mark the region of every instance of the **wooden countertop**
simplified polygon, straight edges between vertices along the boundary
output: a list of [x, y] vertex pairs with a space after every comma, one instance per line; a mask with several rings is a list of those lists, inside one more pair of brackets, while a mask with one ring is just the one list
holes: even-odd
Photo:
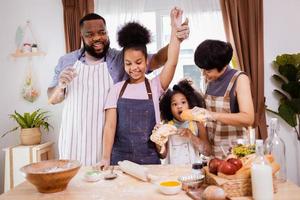
[[[88, 199], [93, 200], [110, 200], [119, 199], [132, 200], [136, 199], [140, 200], [145, 199], [145, 200], [156, 199], [180, 200], [191, 199], [182, 191], [176, 195], [172, 195], [170, 196], [161, 194], [158, 190], [156, 185], [148, 182], [143, 182], [123, 173], [117, 169], [114, 171], [118, 174], [118, 178], [111, 180], [101, 180], [93, 183], [84, 181], [84, 173], [91, 169], [88, 167], [83, 167], [75, 177], [70, 182], [66, 190], [61, 192], [48, 194], [39, 193], [29, 182], [24, 182], [8, 192], [1, 195], [0, 200], [16, 200], [20, 199], [25, 200], [63, 200], [61, 199], [69, 200], [84, 200]], [[152, 174], [160, 176], [161, 179], [172, 180], [176, 179], [182, 175], [186, 175], [191, 173], [191, 167], [166, 165], [150, 165], [149, 167]], [[300, 187], [298, 187], [294, 184], [290, 182], [287, 182], [279, 185], [278, 191], [275, 195], [275, 200], [282, 200], [289, 199], [293, 200], [300, 199]], [[239, 199], [252, 199], [246, 197], [244, 198], [234, 198], [234, 200]]]

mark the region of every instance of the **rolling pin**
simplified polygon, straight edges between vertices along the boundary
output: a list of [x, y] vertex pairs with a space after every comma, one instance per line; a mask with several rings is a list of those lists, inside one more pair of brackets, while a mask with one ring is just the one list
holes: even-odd
[[123, 161], [119, 161], [118, 164], [121, 170], [126, 173], [143, 181], [148, 182], [146, 181], [152, 182], [158, 179], [159, 178], [149, 173], [149, 169], [143, 166], [133, 162], [126, 160]]

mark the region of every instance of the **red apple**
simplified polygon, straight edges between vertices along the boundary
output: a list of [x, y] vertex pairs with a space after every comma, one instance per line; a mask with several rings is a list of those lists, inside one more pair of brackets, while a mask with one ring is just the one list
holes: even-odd
[[237, 169], [237, 167], [233, 164], [229, 162], [225, 161], [221, 163], [218, 168], [218, 172], [220, 172], [227, 175], [232, 175], [236, 173]]
[[208, 164], [209, 168], [209, 172], [215, 174], [217, 174], [219, 165], [223, 162], [224, 162], [224, 161], [218, 158], [214, 158], [209, 161], [209, 166]]
[[229, 158], [227, 161], [227, 162], [231, 162], [230, 163], [235, 165], [238, 171], [243, 165], [240, 159], [233, 158]]

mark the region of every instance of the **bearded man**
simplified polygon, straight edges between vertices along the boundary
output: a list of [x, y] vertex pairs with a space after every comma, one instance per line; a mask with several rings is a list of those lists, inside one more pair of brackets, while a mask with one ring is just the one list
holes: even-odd
[[[105, 116], [104, 108], [105, 102], [109, 89], [113, 84], [128, 78], [123, 66], [123, 52], [110, 48], [105, 19], [94, 13], [89, 13], [80, 20], [81, 35], [83, 43], [83, 48], [72, 52], [65, 55], [60, 58], [56, 67], [54, 77], [51, 84], [48, 89], [49, 103], [56, 104], [64, 101], [64, 106], [62, 114], [62, 119], [58, 144], [59, 148], [59, 155], [60, 159], [67, 159], [78, 160], [84, 165], [93, 165], [101, 160], [102, 148], [102, 132]], [[167, 59], [167, 52], [168, 46], [161, 49], [155, 54], [149, 56], [148, 61], [148, 72], [156, 69], [163, 65]], [[189, 29], [188, 24], [183, 24], [177, 28], [177, 36], [181, 41], [187, 38], [189, 34]]]

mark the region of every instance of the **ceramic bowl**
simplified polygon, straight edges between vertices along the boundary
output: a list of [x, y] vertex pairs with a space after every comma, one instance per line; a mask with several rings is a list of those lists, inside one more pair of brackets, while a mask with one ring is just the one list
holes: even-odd
[[30, 164], [25, 166], [20, 169], [23, 173], [26, 179], [36, 187], [39, 192], [44, 193], [50, 193], [57, 192], [65, 190], [69, 182], [76, 174], [81, 166], [80, 161], [68, 160], [48, 160]]
[[84, 176], [84, 179], [89, 182], [95, 182], [100, 180], [102, 176], [101, 174], [102, 173], [96, 170], [91, 170], [93, 171], [87, 171]]
[[181, 182], [173, 180], [169, 180], [171, 181], [164, 181], [160, 182], [158, 187], [159, 187], [160, 192], [167, 195], [174, 195], [180, 192], [181, 190], [182, 185]]
[[197, 189], [201, 187], [204, 181], [205, 176], [202, 174], [192, 174], [190, 175], [182, 176], [177, 179], [182, 183], [182, 188], [185, 192], [186, 191]]

